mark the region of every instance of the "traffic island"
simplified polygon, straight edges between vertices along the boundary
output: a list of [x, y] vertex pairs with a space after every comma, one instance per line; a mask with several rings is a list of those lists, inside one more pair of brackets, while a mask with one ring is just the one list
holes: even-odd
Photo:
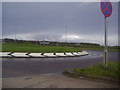
[[51, 58], [65, 57], [72, 57], [79, 56], [88, 55], [89, 53], [85, 51], [81, 51], [83, 52], [73, 52], [75, 53], [71, 52], [59, 53], [35, 53], [21, 52], [0, 52], [0, 57], [5, 58], [49, 58], [53, 57]]

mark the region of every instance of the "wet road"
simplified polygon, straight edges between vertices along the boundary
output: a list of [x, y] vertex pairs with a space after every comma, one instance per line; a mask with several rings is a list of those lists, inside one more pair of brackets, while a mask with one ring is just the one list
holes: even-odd
[[[76, 57], [72, 57], [56, 58], [3, 58], [2, 63], [2, 73], [3, 77], [18, 77], [30, 75], [45, 74], [58, 74], [62, 72], [66, 69], [68, 69], [80, 67], [84, 67], [92, 65], [103, 61], [103, 52], [101, 51], [96, 51], [88, 50], [86, 51], [90, 53], [90, 54], [86, 56]], [[110, 61], [118, 61], [118, 54], [120, 54], [120, 53], [114, 52], [109, 52], [109, 56], [108, 56]]]

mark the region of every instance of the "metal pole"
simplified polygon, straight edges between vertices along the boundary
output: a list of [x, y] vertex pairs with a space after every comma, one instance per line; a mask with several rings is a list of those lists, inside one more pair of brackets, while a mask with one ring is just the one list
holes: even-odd
[[[16, 36], [17, 30], [16, 32], [17, 28], [17, 23], [15, 20], [15, 43], [16, 43]], [[15, 19], [16, 20], [17, 20], [16, 16], [15, 15]]]
[[104, 54], [104, 63], [103, 64], [106, 69], [108, 66], [108, 52], [107, 48], [108, 50], [107, 45], [107, 17], [105, 17], [105, 41]]
[[67, 45], [67, 26], [65, 26], [66, 32], [66, 47]]
[[[15, 28], [15, 43], [16, 43], [16, 28]], [[16, 27], [16, 26], [15, 26]]]

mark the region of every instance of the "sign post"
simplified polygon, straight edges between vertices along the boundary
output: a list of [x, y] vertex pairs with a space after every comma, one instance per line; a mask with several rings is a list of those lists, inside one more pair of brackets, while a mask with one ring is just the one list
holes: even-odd
[[107, 41], [107, 35], [108, 27], [108, 23], [107, 18], [111, 16], [112, 14], [112, 6], [111, 2], [107, 1], [109, 2], [105, 2], [105, 0], [101, 0], [100, 7], [101, 10], [105, 18], [105, 37], [104, 42], [105, 40], [104, 45], [105, 43], [104, 48], [104, 59], [103, 64], [106, 69], [108, 66], [108, 54]]
[[107, 32], [108, 34], [107, 30], [108, 32], [107, 27], [108, 22], [107, 24], [107, 18], [105, 16], [105, 41], [104, 54], [104, 59], [103, 64], [107, 69], [108, 63], [108, 53], [107, 40]]

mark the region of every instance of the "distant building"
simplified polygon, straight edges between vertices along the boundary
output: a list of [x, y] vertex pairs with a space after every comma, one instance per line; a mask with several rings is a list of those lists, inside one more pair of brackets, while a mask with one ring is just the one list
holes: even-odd
[[40, 41], [40, 44], [43, 45], [49, 45], [51, 43], [48, 41]]

